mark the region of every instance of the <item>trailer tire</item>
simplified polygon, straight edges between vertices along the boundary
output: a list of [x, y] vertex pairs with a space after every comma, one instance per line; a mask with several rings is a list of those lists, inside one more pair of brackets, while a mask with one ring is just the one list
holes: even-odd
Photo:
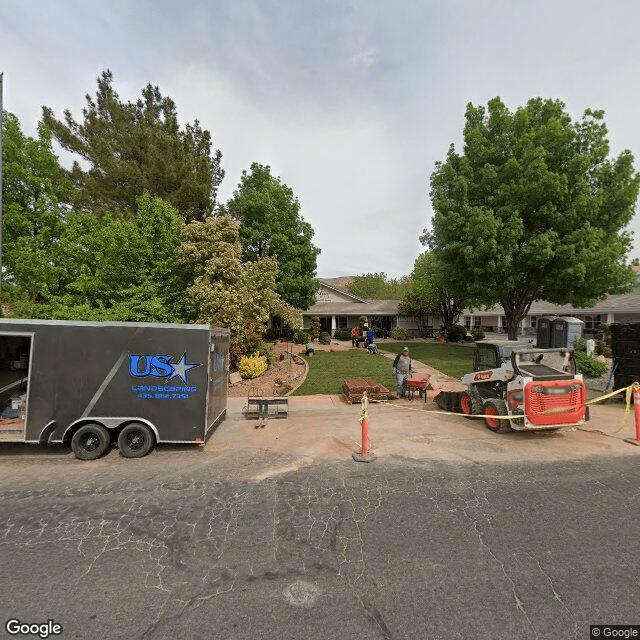
[[[483, 414], [488, 415], [503, 416], [508, 414], [506, 403], [500, 399], [493, 398], [485, 401], [482, 408]], [[506, 433], [512, 430], [511, 429], [510, 420], [505, 419], [487, 418], [485, 420], [486, 427], [495, 433]]]
[[482, 411], [482, 399], [476, 390], [472, 388], [461, 393], [460, 398], [460, 410], [469, 418], [474, 415], [479, 415]]
[[121, 431], [118, 438], [118, 446], [123, 457], [130, 458], [139, 458], [148, 454], [152, 449], [155, 443], [154, 435], [151, 429], [146, 425], [140, 422], [133, 422], [126, 425]]
[[110, 445], [110, 436], [107, 430], [101, 425], [97, 423], [90, 423], [84, 425], [77, 430], [73, 436], [71, 442], [71, 448], [76, 457], [81, 460], [94, 460], [99, 458], [106, 452]]

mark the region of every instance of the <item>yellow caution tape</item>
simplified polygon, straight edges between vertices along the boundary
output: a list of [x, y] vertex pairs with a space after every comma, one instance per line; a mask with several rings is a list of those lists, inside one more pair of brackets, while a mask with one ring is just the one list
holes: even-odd
[[638, 382], [634, 382], [634, 383], [625, 389], [618, 390], [621, 391], [626, 391], [625, 396], [625, 401], [626, 405], [625, 410], [625, 414], [621, 423], [620, 427], [614, 431], [608, 432], [601, 432], [606, 436], [613, 435], [619, 432], [625, 425], [629, 415], [631, 411], [631, 399], [633, 391], [640, 390], [640, 385]]
[[361, 409], [360, 422], [364, 421], [363, 420], [368, 422], [368, 398], [365, 391], [361, 400]]
[[[584, 403], [586, 405], [594, 404], [626, 391], [626, 409], [622, 424], [616, 431], [603, 434], [608, 436], [612, 433], [616, 433], [623, 428], [630, 413], [630, 401], [633, 390], [640, 390], [640, 384], [636, 382], [629, 386], [592, 399]], [[487, 418], [499, 420], [516, 420], [526, 417], [523, 415], [509, 415], [503, 416], [479, 414], [467, 414], [455, 412], [443, 411], [430, 411], [428, 412], [434, 414], [463, 416], [470, 418]], [[397, 405], [384, 400], [370, 400], [373, 402], [412, 411], [425, 411], [422, 409], [416, 409], [401, 405]], [[546, 410], [540, 415], [566, 412], [576, 409], [575, 405], [571, 407], [562, 407]]]

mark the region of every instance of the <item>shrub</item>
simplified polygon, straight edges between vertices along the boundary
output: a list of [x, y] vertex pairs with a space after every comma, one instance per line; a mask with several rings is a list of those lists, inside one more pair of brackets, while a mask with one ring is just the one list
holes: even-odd
[[395, 326], [392, 332], [392, 337], [394, 340], [403, 341], [408, 340], [409, 336], [409, 333], [407, 328], [403, 326]]
[[268, 365], [271, 365], [273, 362], [273, 347], [269, 344], [263, 342], [258, 345], [256, 353], [259, 355], [265, 357]]
[[343, 329], [337, 329], [334, 334], [334, 338], [341, 341], [346, 341], [351, 340], [351, 334], [349, 330]]
[[312, 339], [316, 338], [320, 335], [321, 331], [321, 324], [319, 316], [312, 316], [310, 323], [310, 327], [309, 331]]
[[298, 330], [294, 331], [292, 337], [292, 342], [296, 344], [306, 344], [311, 341], [311, 335], [306, 331], [298, 329]]
[[575, 352], [576, 351], [586, 352], [586, 339], [587, 338], [583, 337], [576, 341], [575, 340], [573, 347]]
[[243, 379], [249, 379], [256, 378], [264, 374], [268, 367], [266, 357], [259, 355], [257, 351], [253, 356], [243, 356], [240, 360], [238, 368]]
[[464, 340], [467, 334], [467, 330], [465, 327], [458, 324], [454, 324], [450, 329], [448, 333], [448, 340], [451, 342], [456, 342]]
[[585, 352], [575, 350], [574, 355], [578, 370], [582, 372], [586, 376], [592, 378], [596, 378], [607, 372], [608, 368], [608, 365], [599, 361], [594, 356], [587, 356]]
[[482, 340], [485, 338], [485, 334], [483, 330], [479, 328], [475, 328], [471, 330], [471, 333], [474, 338], [474, 340], [479, 341], [477, 340]]
[[322, 344], [327, 345], [331, 344], [331, 337], [329, 333], [327, 332], [321, 332], [319, 338], [319, 342]]

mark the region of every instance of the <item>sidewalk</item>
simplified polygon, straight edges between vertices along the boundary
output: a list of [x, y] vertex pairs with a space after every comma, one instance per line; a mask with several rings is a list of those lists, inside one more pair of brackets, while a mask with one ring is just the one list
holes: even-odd
[[[516, 432], [497, 434], [488, 430], [481, 419], [470, 419], [460, 416], [429, 411], [423, 402], [400, 404], [369, 404], [369, 432], [371, 447], [377, 458], [373, 465], [403, 459], [408, 462], [443, 461], [464, 463], [550, 461], [586, 458], [599, 455], [640, 455], [640, 448], [624, 442], [624, 438], [635, 437], [633, 410], [624, 428], [612, 436], [601, 435], [619, 428], [625, 412], [624, 405], [596, 405], [591, 407], [591, 420], [584, 428], [545, 432]], [[351, 462], [351, 453], [358, 450], [361, 436], [360, 405], [347, 405], [338, 395], [290, 396], [288, 418], [268, 420], [265, 428], [256, 428], [256, 421], [245, 419], [242, 413], [246, 398], [229, 398], [226, 418], [206, 444], [205, 454], [226, 457], [234, 453], [250, 461], [256, 460], [255, 472], [258, 479], [290, 471], [313, 464], [324, 464], [342, 460]]]

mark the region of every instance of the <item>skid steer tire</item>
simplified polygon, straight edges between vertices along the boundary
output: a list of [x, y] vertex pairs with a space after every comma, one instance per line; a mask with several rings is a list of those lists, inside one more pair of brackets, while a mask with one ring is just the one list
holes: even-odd
[[[484, 415], [504, 416], [508, 414], [506, 403], [500, 399], [489, 399], [484, 402], [482, 410]], [[488, 429], [497, 433], [506, 433], [512, 430], [511, 429], [510, 420], [504, 419], [490, 418], [485, 418], [485, 423]]]
[[475, 389], [469, 389], [469, 390], [462, 392], [460, 396], [460, 411], [465, 414], [469, 419], [472, 416], [481, 414], [483, 405], [481, 397]]

